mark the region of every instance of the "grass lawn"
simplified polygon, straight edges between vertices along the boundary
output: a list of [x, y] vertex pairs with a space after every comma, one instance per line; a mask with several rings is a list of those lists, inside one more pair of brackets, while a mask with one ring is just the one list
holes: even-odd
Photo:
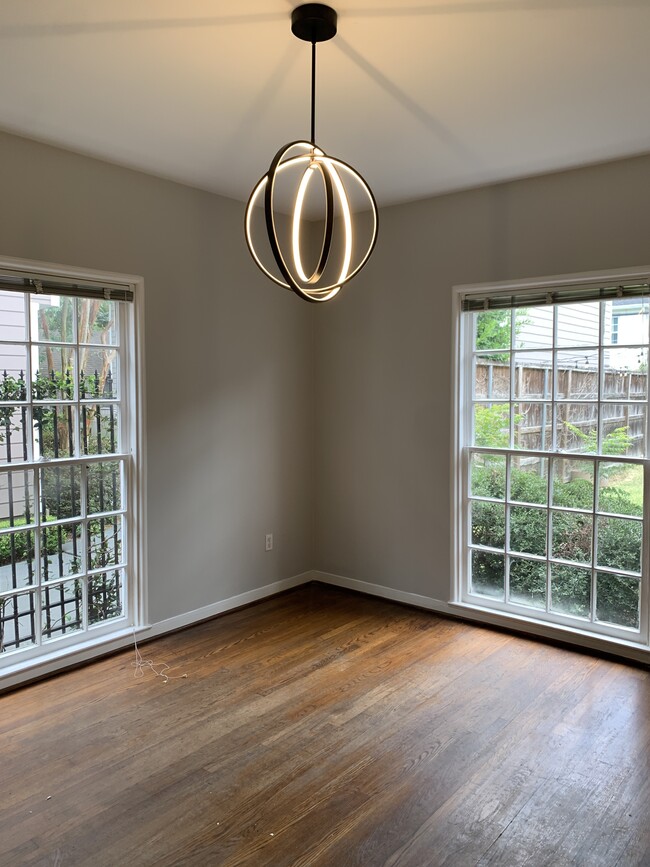
[[607, 487], [615, 487], [625, 492], [639, 509], [640, 514], [643, 508], [643, 469], [641, 465], [630, 465], [621, 470], [609, 475], [607, 481]]

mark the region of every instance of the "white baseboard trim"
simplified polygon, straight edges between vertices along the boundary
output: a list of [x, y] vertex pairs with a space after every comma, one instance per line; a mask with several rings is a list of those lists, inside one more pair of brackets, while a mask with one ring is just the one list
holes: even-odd
[[511, 630], [519, 633], [526, 637], [538, 637], [574, 645], [580, 648], [608, 654], [648, 665], [650, 661], [650, 650], [634, 642], [592, 634], [559, 625], [542, 623], [531, 619], [460, 603], [449, 603], [429, 597], [385, 587], [384, 586], [323, 572], [313, 571], [311, 579], [336, 586], [429, 610], [469, 622]]
[[144, 637], [147, 640], [197, 623], [211, 618], [217, 615], [252, 603], [289, 589], [299, 586], [312, 580], [312, 572], [306, 572], [289, 578], [276, 581], [261, 587], [164, 620], [151, 625]]
[[[84, 644], [57, 649], [49, 648], [47, 655], [23, 660], [18, 659], [0, 670], [0, 692], [63, 670], [68, 667], [91, 661], [108, 653], [113, 653], [133, 645], [133, 628], [126, 627], [115, 634], [94, 637]], [[280, 580], [264, 586], [147, 626], [135, 628], [139, 643], [213, 617], [218, 614], [255, 602], [313, 580], [311, 571]]]
[[[313, 581], [335, 586], [488, 626], [504, 627], [522, 633], [565, 642], [589, 649], [604, 652], [646, 664], [650, 663], [650, 650], [628, 642], [591, 635], [526, 620], [520, 618], [467, 605], [449, 603], [430, 597], [317, 570], [311, 570], [173, 617], [135, 630], [139, 643], [190, 626], [218, 615]], [[91, 661], [100, 656], [127, 648], [133, 643], [133, 630], [128, 626], [116, 635], [98, 637], [82, 646], [63, 648], [46, 656], [14, 663], [0, 671], [0, 692], [80, 663]]]
[[391, 588], [380, 585], [316, 570], [311, 573], [312, 579], [328, 584], [345, 588], [394, 601], [444, 614], [454, 614], [448, 603], [434, 598]]

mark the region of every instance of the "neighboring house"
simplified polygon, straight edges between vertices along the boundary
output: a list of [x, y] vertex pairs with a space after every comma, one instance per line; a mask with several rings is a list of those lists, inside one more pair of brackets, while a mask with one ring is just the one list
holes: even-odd
[[[558, 346], [573, 347], [558, 358], [558, 364], [564, 368], [588, 369], [597, 365], [592, 350], [580, 351], [579, 346], [594, 347], [599, 344], [599, 303], [569, 304], [558, 308]], [[647, 344], [649, 324], [650, 300], [645, 298], [615, 300], [606, 304], [602, 339], [604, 345], [633, 347]], [[526, 357], [537, 366], [550, 366], [552, 362], [550, 353], [542, 350], [551, 345], [552, 329], [552, 308], [532, 307], [519, 312], [516, 329], [516, 348], [533, 350]], [[607, 367], [613, 369], [645, 372], [647, 364], [646, 354], [638, 349], [608, 349]]]

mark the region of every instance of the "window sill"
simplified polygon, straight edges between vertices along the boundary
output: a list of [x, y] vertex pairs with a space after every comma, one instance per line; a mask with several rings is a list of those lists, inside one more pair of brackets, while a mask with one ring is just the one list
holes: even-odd
[[[84, 642], [54, 649], [51, 645], [40, 655], [19, 659], [17, 654], [14, 660], [0, 669], [0, 691], [4, 691], [27, 683], [53, 673], [61, 671], [68, 667], [89, 661], [104, 654], [114, 652], [133, 645], [134, 639], [134, 628], [129, 626], [111, 633], [91, 636]], [[135, 638], [150, 630], [151, 626], [135, 627]]]

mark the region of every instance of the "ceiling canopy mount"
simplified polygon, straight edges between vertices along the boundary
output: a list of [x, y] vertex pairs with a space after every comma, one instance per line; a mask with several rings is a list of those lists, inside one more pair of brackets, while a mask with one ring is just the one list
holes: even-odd
[[315, 3], [309, 3], [298, 7], [293, 10], [291, 17], [291, 31], [299, 39], [312, 43], [327, 42], [337, 34], [337, 14], [335, 10], [327, 5]]

